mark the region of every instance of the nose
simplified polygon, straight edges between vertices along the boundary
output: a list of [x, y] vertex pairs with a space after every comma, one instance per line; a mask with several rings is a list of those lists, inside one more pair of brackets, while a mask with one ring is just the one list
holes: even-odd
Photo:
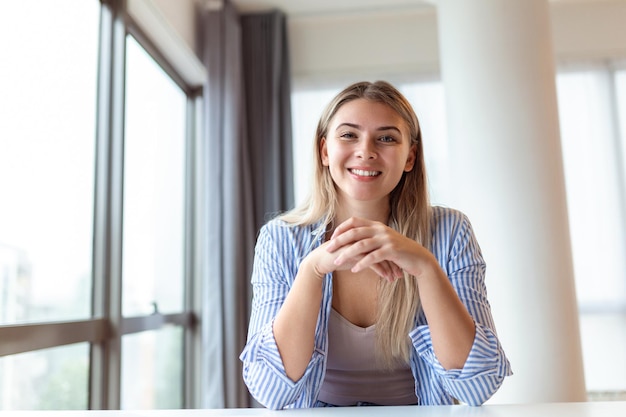
[[356, 152], [356, 156], [361, 159], [375, 159], [377, 155], [374, 148], [374, 144], [369, 140], [364, 140], [359, 143], [358, 148]]

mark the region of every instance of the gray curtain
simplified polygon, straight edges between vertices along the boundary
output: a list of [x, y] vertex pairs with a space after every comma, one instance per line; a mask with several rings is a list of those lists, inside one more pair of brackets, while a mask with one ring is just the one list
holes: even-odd
[[274, 10], [269, 12], [243, 15], [241, 19], [242, 25], [244, 77], [246, 89], [246, 105], [249, 133], [252, 171], [255, 179], [259, 183], [253, 189], [255, 205], [255, 226], [259, 226], [276, 212], [291, 207], [293, 203], [292, 146], [290, 69], [289, 64], [286, 24], [286, 19], [282, 11]]
[[[203, 180], [207, 188], [204, 202], [207, 208], [206, 242], [202, 315], [203, 352], [202, 363], [202, 408], [246, 407], [253, 404], [242, 380], [241, 364], [238, 357], [246, 341], [251, 296], [250, 281], [255, 240], [258, 230], [270, 214], [290, 208], [293, 203], [289, 76], [284, 18], [281, 13], [272, 13], [268, 23], [258, 25], [255, 16], [240, 17], [230, 1], [225, 0], [219, 9], [200, 9], [199, 29], [201, 58], [208, 72], [204, 90], [204, 109], [205, 167]], [[256, 37], [266, 39], [264, 45], [253, 46], [255, 57], [249, 57], [250, 41]], [[274, 28], [280, 34], [268, 36], [266, 28]], [[259, 16], [265, 23], [268, 15]], [[282, 23], [271, 23], [275, 18]]]

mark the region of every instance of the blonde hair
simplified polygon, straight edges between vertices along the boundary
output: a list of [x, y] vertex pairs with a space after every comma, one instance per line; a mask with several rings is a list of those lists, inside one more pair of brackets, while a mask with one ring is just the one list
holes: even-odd
[[[371, 82], [360, 82], [350, 85], [338, 94], [323, 111], [316, 130], [314, 145], [315, 165], [314, 180], [311, 193], [303, 204], [280, 216], [282, 220], [294, 225], [308, 225], [320, 222], [319, 233], [323, 233], [333, 225], [337, 207], [337, 191], [328, 169], [322, 163], [320, 152], [320, 141], [327, 135], [330, 122], [340, 107], [351, 100], [364, 99], [385, 104], [394, 110], [406, 123], [409, 129], [411, 145], [416, 147], [416, 160], [412, 170], [404, 173], [398, 184], [390, 194], [390, 207], [389, 226], [406, 236], [415, 240], [427, 248], [430, 248], [430, 208], [420, 126], [417, 117], [409, 102], [395, 87], [384, 81]], [[386, 280], [380, 280], [377, 319], [377, 347], [385, 364], [390, 367], [399, 360], [408, 362], [412, 349], [408, 334], [414, 326], [420, 303], [416, 278], [405, 273], [405, 277], [390, 283]]]

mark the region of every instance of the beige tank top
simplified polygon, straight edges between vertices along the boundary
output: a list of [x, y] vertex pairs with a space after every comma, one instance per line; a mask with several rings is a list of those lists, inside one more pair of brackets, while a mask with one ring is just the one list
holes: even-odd
[[375, 355], [375, 325], [365, 328], [355, 325], [339, 314], [336, 310], [332, 309], [328, 326], [328, 348], [326, 373], [319, 395], [318, 400], [337, 406], [350, 406], [362, 403], [369, 403], [379, 405], [404, 405], [417, 404], [414, 378], [408, 364], [404, 364], [393, 370], [383, 369]]

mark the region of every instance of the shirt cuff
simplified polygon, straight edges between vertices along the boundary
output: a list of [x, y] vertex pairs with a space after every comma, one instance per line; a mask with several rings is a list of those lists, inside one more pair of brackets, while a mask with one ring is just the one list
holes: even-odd
[[[239, 358], [243, 363], [243, 376], [251, 394], [263, 405], [272, 409], [280, 409], [292, 404], [304, 389], [315, 367], [323, 358], [323, 353], [316, 349], [302, 377], [297, 381], [292, 381], [286, 374], [282, 360], [273, 333], [273, 323], [268, 323], [255, 335], [249, 340]], [[273, 388], [268, 390], [268, 386]]]
[[440, 375], [448, 379], [468, 379], [483, 375], [506, 376], [511, 374], [510, 366], [503, 353], [496, 335], [491, 330], [480, 325], [476, 324], [475, 336], [471, 350], [462, 369], [453, 369], [447, 370], [441, 365], [434, 352], [430, 330], [427, 325], [419, 326], [410, 333], [411, 340], [418, 355]]

